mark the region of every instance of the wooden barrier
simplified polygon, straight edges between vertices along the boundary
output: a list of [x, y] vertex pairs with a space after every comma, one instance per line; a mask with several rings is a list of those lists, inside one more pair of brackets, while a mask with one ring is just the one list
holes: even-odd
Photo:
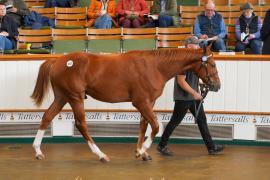
[[[229, 129], [233, 139], [259, 140], [257, 132], [259, 132], [258, 127], [270, 127], [270, 109], [268, 105], [270, 100], [269, 89], [270, 87], [268, 82], [270, 63], [270, 55], [222, 55], [214, 54], [222, 83], [221, 91], [214, 93], [209, 93], [205, 101], [204, 105], [207, 115], [209, 126], [218, 126], [213, 130], [220, 132], [220, 129], [225, 130], [224, 125], [230, 125]], [[50, 93], [40, 108], [35, 107], [29, 97], [33, 89], [40, 64], [45, 60], [52, 60], [64, 55], [62, 54], [41, 54], [29, 55], [25, 54], [19, 55], [0, 55], [0, 127], [2, 134], [6, 134], [10, 135], [9, 128], [14, 129], [13, 137], [21, 137], [25, 133], [31, 137], [37, 133], [32, 131], [33, 124], [37, 127], [45, 110], [49, 105], [53, 97]], [[103, 132], [107, 129], [108, 124], [126, 127], [127, 126], [132, 130], [138, 126], [140, 115], [130, 103], [118, 103], [113, 105], [100, 102], [89, 97], [85, 102], [86, 112], [86, 116], [88, 123], [93, 123], [106, 128], [100, 130]], [[174, 103], [172, 95], [173, 89], [173, 80], [167, 83], [163, 93], [156, 103], [155, 110], [161, 128], [160, 135], [164, 127], [170, 118]], [[51, 131], [53, 136], [71, 136], [76, 135], [74, 127], [73, 115], [69, 106], [66, 106], [62, 112], [53, 120]], [[187, 126], [194, 123], [192, 117], [189, 113], [182, 122]], [[132, 122], [136, 124], [131, 126]], [[119, 136], [124, 134], [116, 134]]]
[[[46, 60], [50, 60], [63, 56], [63, 54], [15, 54], [11, 55], [0, 55], [0, 61], [29, 61]], [[221, 61], [219, 60], [225, 61], [223, 60], [234, 61], [270, 61], [270, 55], [247, 55], [243, 54], [229, 55], [220, 55], [216, 53], [214, 53], [214, 57], [216, 61]]]

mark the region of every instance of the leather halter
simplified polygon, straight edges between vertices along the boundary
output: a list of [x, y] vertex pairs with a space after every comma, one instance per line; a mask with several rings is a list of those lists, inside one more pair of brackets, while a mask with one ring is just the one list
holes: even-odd
[[210, 64], [212, 63], [208, 62], [208, 58], [213, 56], [213, 54], [211, 54], [207, 56], [206, 55], [202, 56], [202, 62], [200, 67], [199, 70], [199, 72], [202, 68], [205, 69], [206, 74], [205, 79], [207, 82], [208, 86], [210, 86], [214, 85], [213, 80], [212, 82], [211, 77], [217, 74], [218, 73], [217, 71], [211, 74], [209, 74], [207, 67], [208, 64], [213, 67], [217, 67], [216, 66], [215, 64]]

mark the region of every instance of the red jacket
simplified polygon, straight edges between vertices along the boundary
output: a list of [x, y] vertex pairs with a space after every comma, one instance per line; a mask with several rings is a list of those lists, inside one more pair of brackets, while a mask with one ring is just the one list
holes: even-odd
[[[149, 12], [148, 6], [147, 5], [145, 1], [146, 0], [119, 0], [117, 10], [117, 12], [120, 16], [120, 23], [125, 17], [125, 12], [126, 10], [130, 11], [139, 12], [139, 16], [143, 17], [144, 14], [148, 14]], [[134, 5], [133, 10], [131, 9], [130, 4], [132, 2], [134, 2]]]

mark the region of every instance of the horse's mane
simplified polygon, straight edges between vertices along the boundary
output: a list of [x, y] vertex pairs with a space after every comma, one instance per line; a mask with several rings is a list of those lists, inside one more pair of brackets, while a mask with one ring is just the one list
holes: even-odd
[[172, 61], [176, 59], [176, 58], [179, 59], [179, 57], [186, 58], [191, 58], [189, 59], [196, 58], [199, 56], [197, 55], [202, 56], [202, 49], [198, 49], [184, 48], [175, 49], [177, 48], [173, 49], [163, 49], [143, 51], [143, 54], [148, 55], [146, 54], [153, 55], [157, 58], [166, 59], [164, 60]]

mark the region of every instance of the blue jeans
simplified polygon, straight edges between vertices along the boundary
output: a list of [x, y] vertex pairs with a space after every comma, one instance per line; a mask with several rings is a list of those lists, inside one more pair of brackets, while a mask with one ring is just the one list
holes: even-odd
[[98, 29], [110, 29], [112, 26], [112, 19], [110, 15], [106, 14], [104, 14], [104, 15], [100, 17], [95, 20], [94, 27]]
[[173, 26], [173, 20], [172, 16], [166, 15], [159, 15], [158, 19], [159, 27], [166, 27]]
[[218, 38], [213, 44], [212, 50], [213, 49], [215, 51], [221, 51], [219, 50], [224, 51], [226, 50], [226, 47], [223, 39]]
[[[226, 49], [226, 47], [223, 39], [218, 38], [213, 44], [211, 48], [211, 50], [215, 52], [218, 51], [216, 52], [221, 51], [225, 51]], [[200, 45], [202, 48], [204, 45], [207, 46], [212, 42], [202, 41]]]
[[245, 51], [246, 48], [250, 47], [253, 54], [261, 54], [262, 50], [262, 44], [261, 40], [257, 39], [254, 39], [250, 40], [249, 44], [245, 44], [239, 41], [238, 41], [236, 45], [235, 50], [237, 52]]
[[13, 48], [12, 46], [13, 46], [11, 41], [7, 38], [5, 36], [1, 36], [0, 34], [0, 51], [3, 50], [9, 50]]
[[173, 20], [172, 16], [164, 15], [159, 15], [158, 20], [154, 20], [150, 18], [149, 17], [149, 22], [146, 24], [141, 27], [143, 27], [147, 28], [158, 27], [164, 27], [173, 26]]

